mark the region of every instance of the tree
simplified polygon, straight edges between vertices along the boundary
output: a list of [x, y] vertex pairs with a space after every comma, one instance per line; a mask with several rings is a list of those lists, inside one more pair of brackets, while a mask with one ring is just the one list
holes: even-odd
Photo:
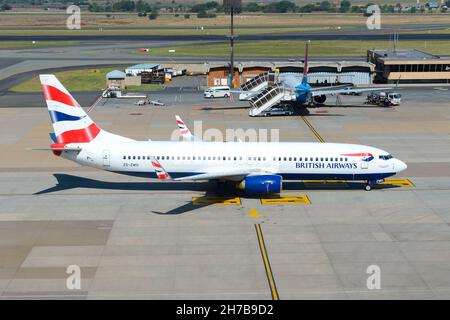
[[148, 19], [150, 20], [154, 20], [158, 18], [157, 17], [160, 15], [155, 11], [153, 12], [152, 12], [148, 15]]
[[193, 12], [198, 12], [210, 10], [216, 9], [216, 10], [220, 7], [219, 3], [218, 3], [214, 1], [211, 1], [209, 2], [198, 4], [193, 5], [190, 11]]
[[215, 18], [216, 16], [216, 14], [205, 12], [207, 11], [203, 10], [197, 13], [197, 18]]
[[261, 11], [261, 8], [258, 3], [254, 2], [249, 2], [244, 6], [244, 10], [248, 12], [256, 12]]
[[351, 4], [349, 0], [342, 0], [340, 3], [340, 12], [348, 12], [351, 6]]
[[145, 6], [144, 2], [142, 0], [138, 0], [135, 5], [136, 11], [141, 12], [145, 11], [144, 5]]
[[190, 17], [190, 14], [184, 14], [184, 18], [187, 19], [191, 18]]
[[9, 4], [5, 3], [0, 7], [1, 12], [2, 11], [4, 11], [11, 10], [12, 8]]
[[351, 9], [351, 13], [359, 13], [361, 10], [362, 9], [358, 6], [352, 6]]
[[283, 0], [278, 2], [267, 4], [269, 5], [264, 6], [263, 11], [263, 12], [274, 13], [279, 13], [294, 12], [296, 11], [298, 7], [292, 2], [285, 0]]

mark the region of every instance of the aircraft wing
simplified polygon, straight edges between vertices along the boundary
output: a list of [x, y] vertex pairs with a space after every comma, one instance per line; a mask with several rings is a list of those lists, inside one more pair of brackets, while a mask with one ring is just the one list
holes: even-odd
[[198, 174], [180, 178], [173, 179], [179, 181], [183, 181], [188, 180], [192, 181], [201, 180], [226, 179], [238, 178], [242, 177], [243, 178], [248, 175], [257, 173], [262, 171], [259, 169], [251, 168], [241, 168], [243, 169], [238, 169], [222, 171], [217, 171], [205, 173]]
[[315, 87], [311, 88], [311, 91], [320, 91], [335, 90], [347, 88], [351, 88], [352, 86], [352, 84], [340, 84], [342, 85], [337, 85], [322, 87]]
[[339, 94], [346, 93], [358, 93], [367, 92], [378, 91], [389, 90], [392, 88], [342, 88], [344, 89], [339, 89], [319, 90], [311, 90], [310, 92], [312, 96], [329, 95]]

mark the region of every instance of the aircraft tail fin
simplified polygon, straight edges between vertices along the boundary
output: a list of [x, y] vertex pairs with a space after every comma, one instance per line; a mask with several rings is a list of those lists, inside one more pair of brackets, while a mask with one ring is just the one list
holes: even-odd
[[308, 82], [307, 75], [308, 77], [308, 52], [310, 40], [309, 42], [309, 39], [307, 43], [306, 41], [305, 51], [304, 64], [303, 73], [302, 84], [307, 84]]
[[152, 156], [151, 159], [151, 163], [155, 171], [155, 173], [158, 179], [161, 180], [168, 180], [172, 179], [171, 177], [163, 167], [158, 161], [157, 159]]
[[180, 131], [180, 133], [184, 141], [190, 141], [194, 140], [194, 137], [187, 126], [184, 122], [179, 115], [175, 115], [176, 120]]
[[54, 133], [55, 143], [61, 144], [74, 143], [87, 143], [93, 140], [99, 134], [101, 130], [85, 112], [69, 92], [54, 75], [40, 75], [40, 80], [53, 127]]

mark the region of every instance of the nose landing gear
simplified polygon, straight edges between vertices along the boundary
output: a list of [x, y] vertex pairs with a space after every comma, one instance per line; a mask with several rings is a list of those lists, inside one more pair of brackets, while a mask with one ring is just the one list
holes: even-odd
[[367, 191], [371, 191], [373, 186], [373, 185], [384, 182], [384, 179], [379, 179], [377, 180], [367, 180], [365, 186], [364, 184], [364, 189]]

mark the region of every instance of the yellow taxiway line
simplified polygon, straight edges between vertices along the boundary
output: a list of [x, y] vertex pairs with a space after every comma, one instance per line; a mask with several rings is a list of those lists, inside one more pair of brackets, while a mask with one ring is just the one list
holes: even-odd
[[264, 241], [263, 235], [261, 229], [260, 224], [255, 224], [255, 227], [261, 252], [269, 285], [271, 291], [272, 299], [275, 300], [279, 300], [279, 297], [276, 286], [271, 267], [269, 261], [267, 252]]

